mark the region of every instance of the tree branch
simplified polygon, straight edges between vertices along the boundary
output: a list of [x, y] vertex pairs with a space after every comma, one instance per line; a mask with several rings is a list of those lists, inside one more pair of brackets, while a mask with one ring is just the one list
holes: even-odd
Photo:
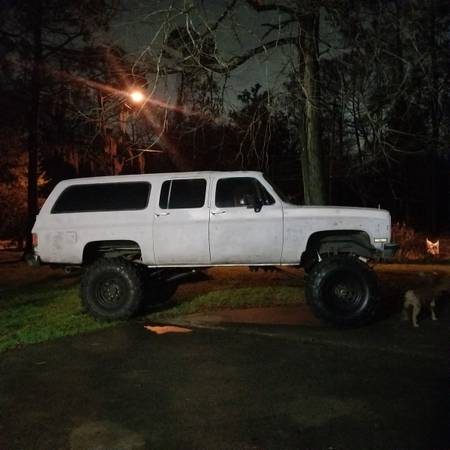
[[78, 38], [82, 36], [81, 32], [78, 33], [69, 37], [64, 41], [62, 43], [55, 47], [51, 47], [49, 51], [48, 51], [43, 55], [43, 59], [45, 59], [61, 50], [67, 45], [71, 42]]
[[270, 11], [278, 11], [287, 14], [291, 15], [298, 14], [296, 10], [285, 5], [281, 5], [273, 3], [271, 4], [262, 4], [262, 0], [246, 0], [249, 5], [254, 9], [259, 12]]
[[236, 4], [238, 0], [232, 0], [232, 2], [226, 6], [226, 8], [222, 14], [217, 20], [209, 29], [208, 31], [211, 32], [216, 31], [221, 22], [223, 22], [226, 18], [229, 13], [234, 7]]
[[251, 49], [242, 55], [236, 56], [232, 58], [225, 63], [222, 63], [220, 67], [209, 66], [208, 68], [213, 71], [217, 73], [226, 73], [230, 71], [243, 64], [254, 56], [267, 51], [271, 49], [279, 46], [290, 45], [297, 45], [298, 37], [286, 37], [270, 41], [257, 47]]

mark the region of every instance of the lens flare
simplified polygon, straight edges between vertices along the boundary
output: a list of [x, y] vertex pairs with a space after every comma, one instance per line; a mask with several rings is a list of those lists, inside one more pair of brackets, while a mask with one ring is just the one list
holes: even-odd
[[130, 97], [131, 99], [134, 103], [140, 103], [144, 100], [144, 96], [142, 92], [138, 91], [134, 91], [130, 93]]

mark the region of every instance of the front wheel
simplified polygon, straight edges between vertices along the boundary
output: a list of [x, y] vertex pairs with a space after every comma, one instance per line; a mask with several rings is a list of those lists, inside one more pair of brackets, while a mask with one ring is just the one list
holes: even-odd
[[86, 269], [82, 277], [80, 291], [82, 303], [86, 310], [95, 318], [102, 321], [123, 320], [128, 319], [136, 313], [141, 305], [143, 298], [144, 289], [142, 277], [138, 266], [130, 262], [120, 258], [106, 258], [98, 260]]
[[305, 292], [307, 302], [318, 317], [327, 322], [340, 327], [361, 325], [370, 321], [375, 315], [379, 301], [378, 285], [375, 273], [364, 263], [354, 257], [339, 255], [324, 259], [313, 266], [306, 279]]

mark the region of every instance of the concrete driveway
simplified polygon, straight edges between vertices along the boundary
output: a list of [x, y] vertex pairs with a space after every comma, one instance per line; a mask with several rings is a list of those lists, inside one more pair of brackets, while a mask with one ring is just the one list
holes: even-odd
[[449, 332], [447, 318], [439, 322], [426, 321], [418, 331], [393, 318], [362, 329], [341, 331], [315, 326], [252, 324], [223, 325], [217, 317], [210, 323], [205, 318], [178, 323], [188, 330], [146, 328], [147, 322], [141, 321], [87, 335], [63, 339], [1, 354], [0, 368], [0, 448], [5, 449], [330, 449], [450, 449], [450, 399], [448, 363]]

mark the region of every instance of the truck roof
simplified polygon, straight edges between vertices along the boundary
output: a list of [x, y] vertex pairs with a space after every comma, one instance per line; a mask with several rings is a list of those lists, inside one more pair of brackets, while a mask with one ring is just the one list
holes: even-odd
[[166, 179], [169, 177], [173, 178], [196, 177], [203, 177], [229, 174], [236, 175], [247, 175], [251, 176], [260, 175], [261, 171], [244, 171], [201, 171], [179, 172], [154, 173], [123, 175], [100, 176], [92, 177], [74, 178], [63, 180], [57, 184], [64, 185], [88, 184], [97, 183], [137, 181]]

